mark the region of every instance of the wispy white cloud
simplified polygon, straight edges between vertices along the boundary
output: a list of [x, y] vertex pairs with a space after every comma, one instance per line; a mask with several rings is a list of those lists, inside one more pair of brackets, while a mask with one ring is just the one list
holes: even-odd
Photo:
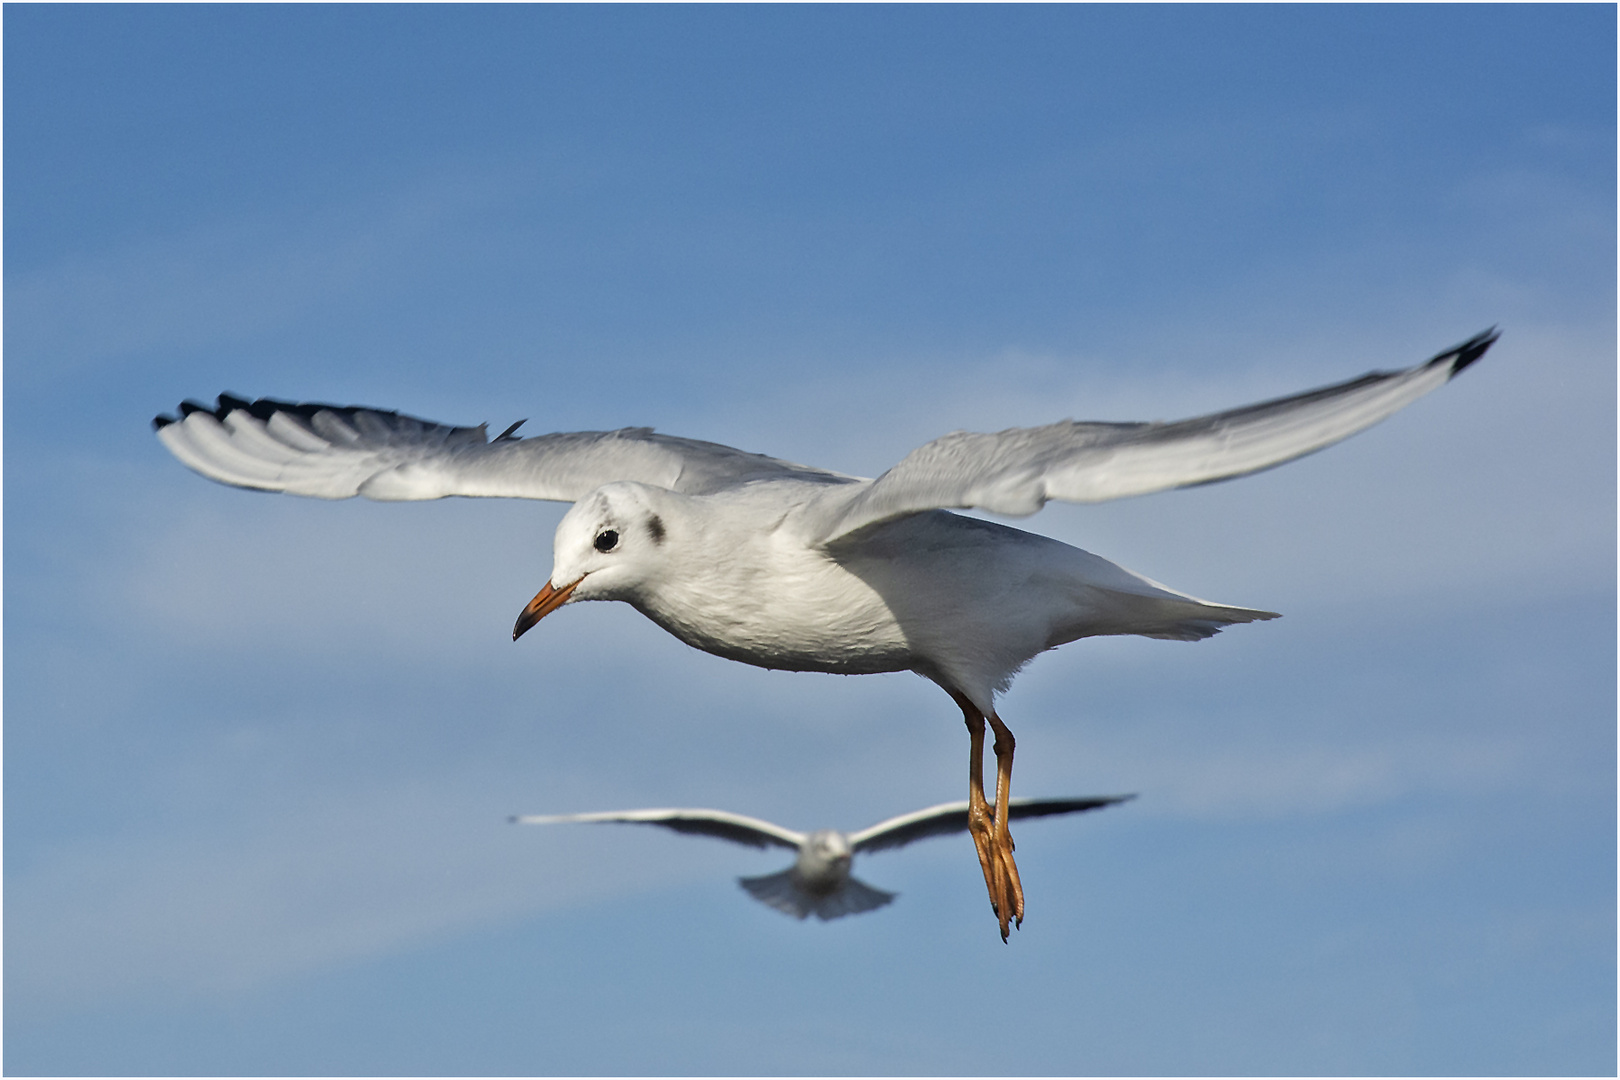
[[510, 177], [466, 172], [413, 180], [380, 197], [355, 204], [333, 204], [201, 224], [184, 233], [153, 236], [7, 276], [7, 375], [25, 387], [103, 363], [126, 363], [154, 352], [173, 353], [248, 342], [326, 309], [408, 280], [420, 252], [508, 191]]
[[272, 806], [221, 808], [192, 825], [105, 843], [73, 843], [8, 883], [8, 921], [28, 931], [11, 934], [6, 953], [11, 1006], [22, 1013], [148, 994], [192, 996], [239, 991], [264, 982], [387, 952], [452, 932], [599, 897], [692, 879], [726, 880], [721, 848], [628, 842], [615, 858], [595, 857], [603, 837], [584, 830], [525, 830], [503, 824], [513, 793], [527, 781], [512, 768], [486, 764], [482, 770], [283, 794]]
[[1259, 820], [1334, 813], [1388, 804], [1410, 796], [1463, 795], [1470, 797], [1510, 791], [1524, 783], [1522, 741], [1500, 738], [1443, 740], [1428, 736], [1397, 742], [1379, 740], [1348, 745], [1311, 744], [1269, 748], [1246, 744], [1240, 748], [1176, 747], [1145, 754], [1142, 747], [1111, 740], [1091, 740], [1085, 757], [1094, 772], [1126, 778], [1154, 796], [1137, 807], [1144, 816]]

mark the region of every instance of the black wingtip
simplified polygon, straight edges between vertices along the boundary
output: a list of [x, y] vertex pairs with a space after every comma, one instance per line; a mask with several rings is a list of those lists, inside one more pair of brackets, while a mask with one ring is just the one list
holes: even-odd
[[1450, 377], [1454, 377], [1485, 354], [1500, 336], [1500, 329], [1494, 326], [1463, 343], [1436, 356], [1430, 363], [1450, 363]]
[[227, 413], [239, 408], [250, 408], [249, 402], [235, 395], [227, 393], [219, 395], [216, 406], [211, 407], [190, 399], [183, 400], [177, 410], [179, 418], [162, 413], [155, 417], [152, 422], [154, 431], [159, 431], [164, 427], [184, 419], [197, 412], [206, 412], [223, 420]]

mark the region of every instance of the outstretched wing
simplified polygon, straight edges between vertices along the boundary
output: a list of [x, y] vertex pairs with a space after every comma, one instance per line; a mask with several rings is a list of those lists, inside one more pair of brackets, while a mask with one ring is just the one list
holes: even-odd
[[[900, 847], [920, 839], [966, 831], [968, 827], [968, 802], [960, 801], [930, 807], [884, 821], [849, 836], [851, 847], [855, 852], [870, 852]], [[1016, 798], [1009, 800], [1009, 818], [1013, 820], [1092, 810], [1132, 799], [1134, 795], [1100, 797], [1036, 799]]]
[[510, 819], [513, 823], [524, 824], [595, 823], [608, 822], [658, 825], [681, 833], [709, 836], [756, 848], [776, 846], [797, 850], [805, 838], [804, 834], [791, 831], [759, 819], [722, 811], [702, 809], [647, 809], [624, 811], [542, 816], [515, 816]]
[[762, 478], [787, 478], [835, 484], [855, 482], [853, 478], [707, 442], [658, 434], [648, 427], [605, 432], [556, 433], [529, 438], [515, 437], [516, 423], [491, 442], [485, 426], [455, 427], [384, 410], [260, 399], [252, 402], [222, 394], [213, 410], [189, 401], [180, 406], [180, 418], [159, 415], [153, 422], [162, 443], [188, 467], [215, 481], [241, 487], [331, 499], [360, 496], [387, 501], [424, 500], [456, 495], [574, 501], [602, 484], [629, 479], [699, 495]]
[[1499, 335], [1493, 328], [1415, 367], [1397, 372], [1378, 372], [1310, 392], [1173, 423], [1101, 423], [1066, 421], [1041, 427], [1009, 429], [995, 434], [956, 432], [918, 448], [872, 483], [821, 495], [814, 539], [824, 543], [876, 522], [932, 508], [978, 508], [1015, 517], [1036, 513], [1049, 499], [1086, 503], [1214, 482], [1266, 469], [1324, 448], [1366, 428], [1441, 385], [1482, 356]]

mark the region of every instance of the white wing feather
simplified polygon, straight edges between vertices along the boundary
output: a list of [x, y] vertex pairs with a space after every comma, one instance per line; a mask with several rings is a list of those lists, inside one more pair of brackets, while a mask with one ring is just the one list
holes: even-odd
[[704, 809], [646, 809], [637, 810], [538, 816], [534, 815], [512, 817], [512, 822], [519, 824], [604, 823], [630, 823], [658, 825], [678, 832], [708, 836], [754, 847], [778, 846], [797, 850], [806, 838], [804, 834], [792, 831], [763, 820], [728, 812]]
[[1314, 391], [1173, 423], [1097, 423], [1066, 421], [1041, 427], [1011, 429], [993, 434], [957, 432], [920, 447], [872, 483], [825, 493], [818, 500], [819, 519], [813, 540], [825, 543], [871, 524], [920, 511], [939, 508], [976, 508], [1011, 516], [1033, 515], [1049, 500], [1094, 502], [1219, 481], [1269, 468], [1329, 446], [1380, 421], [1447, 381], [1483, 354], [1498, 337], [1494, 328], [1409, 370], [1375, 373]]
[[261, 400], [250, 402], [223, 394], [215, 410], [186, 402], [179, 420], [162, 415], [154, 421], [159, 439], [184, 464], [208, 478], [234, 486], [330, 499], [361, 496], [384, 501], [429, 500], [449, 496], [504, 497], [573, 501], [608, 481], [633, 480], [699, 495], [760, 479], [790, 478], [814, 483], [849, 484], [858, 479], [712, 443], [658, 434], [646, 427], [613, 431], [561, 433], [518, 439], [506, 434], [490, 443], [485, 426], [454, 427], [383, 410]]

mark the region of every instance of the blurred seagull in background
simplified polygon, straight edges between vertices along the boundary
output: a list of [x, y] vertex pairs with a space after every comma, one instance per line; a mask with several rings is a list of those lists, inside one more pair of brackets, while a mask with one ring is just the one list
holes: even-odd
[[[1275, 618], [1274, 612], [1216, 604], [1168, 588], [1086, 551], [1020, 530], [947, 512], [968, 507], [1011, 516], [1033, 515], [1050, 499], [1088, 503], [1214, 482], [1269, 468], [1316, 451], [1369, 427], [1443, 384], [1477, 360], [1498, 337], [1492, 329], [1407, 370], [1375, 373], [1318, 390], [1174, 423], [1063, 422], [990, 434], [955, 432], [920, 447], [874, 481], [640, 428], [516, 438], [517, 423], [490, 441], [485, 427], [452, 427], [375, 409], [220, 396], [214, 409], [190, 401], [154, 422], [159, 438], [180, 461], [216, 482], [331, 499], [425, 500], [451, 496], [513, 497], [574, 502], [555, 530], [552, 576], [516, 620], [514, 639], [564, 604], [588, 600], [623, 600], [693, 648], [764, 668], [855, 674], [911, 670], [939, 684], [961, 708], [970, 736], [968, 823], [1003, 941], [1025, 906], [1008, 827], [1014, 738], [995, 710], [995, 698], [1029, 660], [1043, 651], [1086, 636], [1131, 634], [1186, 642], [1209, 637], [1228, 625]], [[982, 784], [985, 724], [993, 730], [998, 778], [993, 805]]]
[[[510, 820], [517, 824], [628, 823], [658, 825], [681, 833], [709, 836], [756, 848], [781, 847], [798, 851], [794, 865], [773, 875], [739, 878], [740, 885], [760, 902], [801, 920], [812, 914], [824, 921], [889, 905], [897, 894], [874, 888], [850, 875], [853, 855], [897, 848], [921, 839], [968, 831], [970, 805], [967, 800], [933, 806], [886, 820], [855, 833], [826, 829], [804, 834], [747, 816], [708, 809], [655, 809], [542, 816], [514, 816]], [[1013, 819], [1040, 817], [1087, 811], [1123, 802], [1135, 795], [1099, 797], [1008, 800], [1008, 814]]]

